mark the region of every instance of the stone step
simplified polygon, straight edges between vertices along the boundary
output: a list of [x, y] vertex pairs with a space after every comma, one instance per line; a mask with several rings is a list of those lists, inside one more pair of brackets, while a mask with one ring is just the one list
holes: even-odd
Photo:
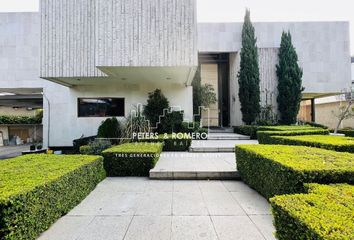
[[235, 179], [239, 179], [239, 174], [236, 168], [236, 161], [234, 153], [201, 153], [179, 152], [163, 152], [161, 155], [159, 160], [154, 168], [150, 170], [150, 179], [162, 179], [189, 180], [216, 179], [220, 180]]
[[208, 140], [249, 140], [250, 138], [251, 137], [243, 135], [232, 133], [209, 133], [208, 136]]
[[196, 153], [200, 152], [201, 153], [207, 153], [228, 152], [234, 152], [235, 150], [235, 148], [233, 147], [190, 147], [189, 150], [189, 152], [193, 152]]
[[209, 128], [209, 133], [231, 133], [235, 132], [233, 130], [233, 128]]
[[172, 180], [226, 180], [240, 180], [240, 177], [238, 171], [159, 171], [152, 169], [150, 171], [150, 179]]

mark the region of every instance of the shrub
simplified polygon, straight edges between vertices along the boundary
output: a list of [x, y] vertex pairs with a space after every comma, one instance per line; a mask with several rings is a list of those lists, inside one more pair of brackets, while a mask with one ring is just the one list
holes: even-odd
[[245, 125], [241, 126], [238, 126], [234, 127], [234, 133], [250, 136], [251, 139], [257, 139], [257, 131], [259, 126], [253, 125]]
[[276, 237], [281, 240], [286, 240], [291, 239], [295, 240], [306, 239], [353, 239], [354, 235], [354, 186], [345, 184], [329, 185], [310, 184], [306, 186], [307, 190], [307, 194], [284, 195], [275, 197], [270, 200], [274, 217], [274, 223], [276, 230]]
[[354, 137], [354, 129], [344, 129], [336, 131], [341, 134], [345, 134], [345, 136], [352, 137]]
[[108, 140], [101, 139], [97, 139], [93, 141], [91, 141], [88, 145], [84, 145], [80, 147], [80, 152], [81, 154], [92, 155], [100, 155], [102, 152], [104, 150], [110, 147], [111, 147], [111, 142]]
[[75, 153], [80, 153], [80, 147], [86, 145], [88, 145], [90, 142], [95, 140], [97, 136], [91, 136], [87, 137], [82, 137], [78, 139], [74, 139], [73, 142], [73, 149]]
[[354, 183], [354, 154], [339, 152], [316, 148], [312, 148], [303, 146], [269, 145], [236, 145], [237, 168], [243, 181], [267, 198], [282, 194], [298, 193], [303, 191], [303, 184], [311, 182], [320, 183]]
[[0, 239], [4, 240], [15, 239], [35, 239], [40, 233], [44, 231], [59, 218], [68, 212], [85, 198], [105, 176], [102, 157], [98, 156], [68, 155], [55, 155], [31, 154], [0, 162]]
[[271, 144], [294, 145], [298, 145], [314, 147], [343, 152], [349, 152], [354, 153], [354, 138], [346, 137], [335, 136], [323, 135], [304, 135], [302, 136], [272, 136], [269, 138], [267, 143]]
[[189, 148], [191, 144], [192, 139], [188, 136], [181, 133], [177, 133], [179, 134], [175, 134], [161, 135], [160, 134], [159, 139], [163, 139], [164, 144], [163, 149], [165, 151], [187, 151]]
[[116, 119], [118, 118], [112, 117], [114, 118], [109, 118], [102, 122], [98, 129], [97, 136], [99, 138], [121, 138], [122, 134], [122, 130], [119, 121]]
[[150, 126], [155, 126], [159, 119], [159, 116], [163, 114], [164, 109], [168, 109], [169, 107], [169, 102], [160, 89], [157, 89], [153, 92], [149, 92], [148, 97], [147, 104], [144, 109], [144, 114], [150, 122]]
[[102, 153], [104, 157], [104, 166], [106, 170], [108, 176], [148, 176], [150, 171], [155, 165], [159, 158], [159, 154], [161, 153], [163, 144], [158, 142], [159, 143], [153, 143], [141, 142], [139, 143], [128, 143], [120, 145], [115, 146], [111, 148], [104, 150]]
[[260, 144], [266, 144], [271, 143], [272, 140], [271, 139], [272, 136], [288, 136], [307, 135], [328, 135], [329, 133], [329, 131], [325, 129], [306, 129], [302, 130], [298, 130], [280, 131], [257, 131], [257, 138]]
[[0, 116], [0, 124], [4, 124], [8, 125], [13, 124], [41, 124], [42, 122], [42, 116], [39, 114], [35, 116], [8, 116], [4, 115]]
[[160, 124], [158, 124], [157, 132], [162, 134], [167, 133], [177, 132], [181, 131], [182, 127], [183, 117], [183, 111], [174, 111], [170, 112], [166, 111], [165, 116], [160, 119], [161, 120]]
[[321, 124], [314, 122], [301, 122], [300, 120], [300, 124], [301, 123], [312, 126], [313, 127], [317, 127], [325, 129], [328, 129], [328, 127], [322, 124]]
[[182, 122], [181, 126], [181, 130], [180, 132], [186, 133], [190, 133], [197, 132], [200, 128], [200, 122]]

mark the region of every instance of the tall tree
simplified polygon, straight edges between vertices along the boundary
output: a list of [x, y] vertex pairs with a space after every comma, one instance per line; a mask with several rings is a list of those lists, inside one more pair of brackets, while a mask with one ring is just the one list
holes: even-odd
[[240, 55], [241, 57], [240, 66], [240, 70], [238, 74], [239, 90], [239, 97], [241, 105], [242, 119], [246, 124], [252, 124], [256, 119], [260, 112], [260, 89], [259, 84], [260, 80], [259, 76], [258, 55], [258, 50], [256, 44], [257, 40], [255, 36], [255, 31], [250, 19], [250, 12], [247, 8], [246, 12], [242, 32], [242, 46]]
[[279, 62], [276, 67], [276, 71], [278, 79], [278, 95], [277, 99], [278, 105], [278, 109], [280, 114], [280, 118], [279, 122], [282, 124], [292, 124], [296, 123], [297, 115], [300, 107], [300, 103], [302, 98], [302, 92], [304, 89], [302, 86], [302, 77], [303, 73], [302, 69], [298, 66], [298, 57], [295, 49], [292, 43], [292, 40], [290, 32], [283, 32], [282, 34], [280, 47], [279, 52]]

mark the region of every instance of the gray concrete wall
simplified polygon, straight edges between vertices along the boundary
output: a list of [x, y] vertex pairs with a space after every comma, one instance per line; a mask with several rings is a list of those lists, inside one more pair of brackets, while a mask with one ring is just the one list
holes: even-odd
[[98, 66], [105, 67], [114, 66], [197, 66], [197, 58], [196, 35], [197, 31], [196, 12], [196, 0], [172, 0], [168, 1], [154, 0], [108, 0], [104, 1], [98, 0], [41, 0], [41, 14], [42, 30], [41, 39], [42, 43], [41, 50], [41, 77], [98, 77], [106, 76], [95, 67]]
[[[304, 71], [303, 78], [303, 85], [305, 88], [305, 93], [334, 93], [349, 87], [351, 75], [350, 70], [350, 51], [349, 28], [349, 22], [285, 22], [281, 23], [269, 22], [267, 23], [254, 23], [257, 39], [257, 44], [259, 48], [279, 48], [281, 38], [281, 34], [283, 30], [291, 32], [294, 46], [295, 46], [299, 57], [299, 62]], [[241, 48], [241, 39], [242, 23], [198, 23], [198, 48], [199, 52], [238, 52]]]
[[40, 21], [39, 14], [34, 12], [35, 13], [0, 13], [0, 89], [11, 88], [43, 88], [44, 81], [39, 78], [40, 32]]

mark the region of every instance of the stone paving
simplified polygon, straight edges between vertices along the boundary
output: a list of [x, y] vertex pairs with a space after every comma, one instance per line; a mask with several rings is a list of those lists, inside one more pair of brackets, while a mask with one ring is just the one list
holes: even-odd
[[161, 155], [159, 160], [154, 168], [150, 172], [150, 178], [159, 179], [238, 179], [239, 175], [236, 169], [236, 161], [234, 153], [202, 153], [180, 152], [163, 152]]
[[30, 146], [28, 145], [21, 145], [17, 146], [1, 146], [0, 149], [0, 159], [6, 159], [16, 157], [21, 155], [23, 151], [29, 150], [30, 148]]
[[234, 152], [235, 144], [258, 144], [258, 140], [193, 140], [190, 149], [191, 152]]
[[146, 178], [105, 178], [87, 198], [67, 215], [58, 220], [51, 228], [40, 236], [38, 240], [102, 240], [117, 240], [121, 239], [130, 240], [158, 239], [163, 240], [182, 240], [201, 239], [232, 240], [243, 239], [247, 240], [274, 239], [272, 232], [274, 231], [269, 203], [256, 192], [240, 181], [189, 181], [150, 180]]

